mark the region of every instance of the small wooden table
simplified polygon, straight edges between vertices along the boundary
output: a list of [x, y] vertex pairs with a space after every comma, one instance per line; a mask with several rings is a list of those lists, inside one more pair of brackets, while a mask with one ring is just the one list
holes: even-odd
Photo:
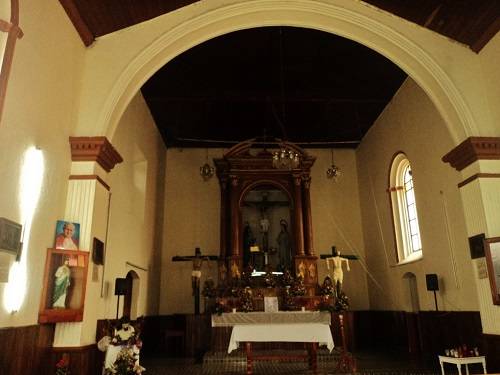
[[468, 365], [475, 363], [481, 363], [483, 367], [483, 373], [486, 374], [486, 361], [485, 356], [464, 357], [460, 358], [439, 355], [439, 360], [441, 368], [442, 375], [445, 375], [444, 366], [445, 362], [452, 364], [456, 364], [458, 371], [458, 375], [462, 375], [461, 368], [462, 364], [466, 366], [466, 374], [469, 375], [469, 370]]

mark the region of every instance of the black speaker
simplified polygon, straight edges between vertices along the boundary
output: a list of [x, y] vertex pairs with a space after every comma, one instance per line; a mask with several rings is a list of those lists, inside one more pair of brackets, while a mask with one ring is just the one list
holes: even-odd
[[426, 274], [426, 282], [427, 290], [430, 291], [435, 291], [439, 290], [438, 279], [438, 278], [437, 274]]
[[127, 293], [127, 279], [125, 278], [116, 278], [115, 283], [115, 295], [126, 295]]

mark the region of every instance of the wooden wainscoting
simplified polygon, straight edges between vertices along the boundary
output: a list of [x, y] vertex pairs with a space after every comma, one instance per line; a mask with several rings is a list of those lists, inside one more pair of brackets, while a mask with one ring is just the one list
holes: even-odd
[[0, 374], [35, 375], [50, 374], [54, 372], [50, 367], [56, 363], [51, 364], [51, 352], [54, 334], [54, 325], [50, 324], [46, 325], [35, 325], [20, 327], [0, 328], [0, 341], [2, 349], [0, 351]]
[[[100, 374], [102, 370], [102, 362], [99, 362], [98, 357], [98, 351], [96, 343], [81, 347], [60, 347], [52, 348], [52, 361], [53, 367], [59, 361], [64, 353], [68, 353], [70, 366], [69, 367], [71, 375], [91, 375]], [[54, 372], [50, 372], [47, 374], [51, 374]]]
[[436, 355], [444, 353], [445, 349], [465, 344], [471, 347], [476, 346], [482, 349], [483, 343], [482, 327], [479, 312], [473, 311], [423, 311], [415, 313], [400, 311], [354, 311], [355, 350], [369, 350], [382, 347], [390, 349], [400, 350], [430, 358], [437, 358]]
[[172, 314], [174, 315], [152, 316], [145, 317], [143, 335], [142, 333], [143, 343], [141, 355], [150, 356], [179, 357], [190, 357], [194, 358], [199, 357], [205, 352], [210, 350], [211, 336], [211, 316], [206, 314], [197, 315], [191, 314]]
[[487, 367], [488, 373], [500, 373], [500, 335], [483, 334], [483, 352], [486, 356], [487, 360]]

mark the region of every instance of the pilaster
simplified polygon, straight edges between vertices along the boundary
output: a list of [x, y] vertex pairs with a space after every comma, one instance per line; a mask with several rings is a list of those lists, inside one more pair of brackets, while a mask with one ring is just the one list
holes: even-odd
[[[448, 153], [442, 159], [460, 172], [462, 181], [458, 184], [463, 204], [468, 237], [483, 233], [488, 238], [500, 236], [500, 138], [490, 137], [470, 137]], [[470, 260], [474, 270], [479, 301], [483, 333], [500, 335], [500, 307], [493, 305], [488, 278], [479, 279], [477, 271], [477, 262], [484, 262], [484, 258]]]
[[[117, 152], [105, 137], [70, 137], [70, 143], [72, 158], [71, 174], [68, 179], [68, 186], [64, 220], [80, 223], [80, 251], [91, 251], [94, 236], [105, 242], [107, 230], [107, 218], [110, 196], [110, 188], [106, 181], [107, 175], [112, 168], [123, 160]], [[103, 266], [94, 265], [89, 258], [84, 314], [82, 322], [74, 322], [56, 323], [53, 347], [81, 347], [95, 342], [95, 327], [97, 319], [103, 272]], [[94, 281], [92, 275], [97, 275]]]

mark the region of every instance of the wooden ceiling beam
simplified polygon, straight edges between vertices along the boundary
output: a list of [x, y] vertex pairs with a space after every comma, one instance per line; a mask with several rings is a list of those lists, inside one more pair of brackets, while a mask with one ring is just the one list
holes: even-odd
[[78, 33], [83, 42], [86, 47], [90, 46], [94, 41], [95, 37], [88, 25], [85, 21], [83, 17], [74, 0], [59, 0]]

